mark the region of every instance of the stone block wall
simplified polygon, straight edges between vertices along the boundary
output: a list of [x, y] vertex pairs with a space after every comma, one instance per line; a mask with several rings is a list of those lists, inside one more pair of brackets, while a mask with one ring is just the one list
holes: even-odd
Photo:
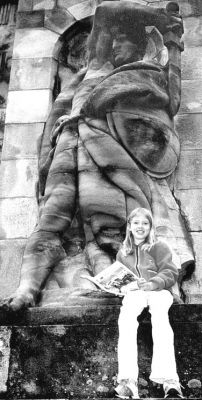
[[15, 30], [18, 1], [16, 0], [11, 0], [7, 1], [3, 0], [0, 3], [0, 159], [1, 155], [2, 148], [4, 131], [7, 100], [8, 89], [10, 73], [11, 61], [12, 57], [13, 45]]
[[[1, 296], [10, 295], [18, 285], [23, 248], [27, 238], [32, 231], [37, 220], [37, 206], [35, 198], [35, 185], [37, 178], [37, 139], [42, 132], [53, 101], [53, 88], [57, 72], [58, 56], [61, 45], [60, 36], [77, 22], [93, 14], [97, 4], [96, 0], [20, 0], [19, 2], [11, 71], [6, 118], [6, 124], [0, 178], [0, 213], [1, 217], [0, 230], [0, 244], [2, 261], [0, 269], [1, 279]], [[202, 141], [201, 129], [202, 113], [202, 98], [201, 94], [202, 76], [201, 28], [202, 20], [202, 9], [201, 2], [197, 0], [178, 0], [184, 20], [185, 32], [184, 38], [185, 50], [182, 56], [182, 102], [179, 114], [176, 120], [176, 127], [180, 136], [182, 153], [174, 186], [174, 195], [180, 202], [181, 208], [187, 219], [196, 254], [196, 270], [191, 280], [185, 282], [184, 289], [187, 295], [188, 302], [201, 302], [202, 294], [201, 250], [202, 208], [201, 204], [202, 190], [202, 165], [201, 161]], [[144, 0], [135, 0], [141, 4], [146, 4], [152, 7], [160, 6], [165, 7], [168, 1]]]
[[179, 134], [181, 143], [181, 156], [176, 177], [175, 188], [175, 196], [180, 202], [182, 211], [185, 215], [191, 235], [196, 258], [196, 268], [191, 280], [184, 283], [184, 289], [186, 293], [188, 302], [197, 302], [201, 303], [202, 287], [202, 270], [201, 263], [202, 251], [201, 247], [202, 233], [202, 166], [201, 162], [202, 146], [202, 94], [202, 42], [201, 38], [202, 18], [202, 3], [199, 1], [180, 1], [179, 4], [184, 15], [184, 37], [185, 49], [182, 55], [182, 101], [180, 109], [176, 119], [176, 128]]

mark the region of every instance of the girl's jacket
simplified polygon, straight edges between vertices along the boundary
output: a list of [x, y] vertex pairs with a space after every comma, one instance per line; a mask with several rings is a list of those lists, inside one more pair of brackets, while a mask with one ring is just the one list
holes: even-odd
[[117, 255], [116, 259], [126, 266], [136, 274], [138, 279], [141, 277], [150, 282], [155, 282], [159, 287], [155, 290], [170, 289], [176, 283], [178, 276], [178, 270], [172, 260], [172, 254], [169, 248], [165, 242], [158, 241], [144, 250], [144, 245], [135, 246], [135, 249], [133, 253], [125, 256], [120, 249]]

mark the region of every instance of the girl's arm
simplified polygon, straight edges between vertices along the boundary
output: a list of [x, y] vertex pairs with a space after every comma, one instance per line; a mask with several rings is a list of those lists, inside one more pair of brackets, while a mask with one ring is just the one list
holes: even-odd
[[172, 254], [170, 249], [167, 245], [166, 243], [158, 241], [154, 246], [151, 252], [151, 254], [153, 257], [155, 261], [158, 268], [158, 272], [156, 276], [150, 279], [148, 283], [152, 283], [153, 289], [145, 289], [148, 290], [157, 290], [168, 289], [173, 286], [176, 282], [178, 277], [178, 270], [175, 264], [173, 263], [172, 258]]
[[122, 252], [123, 251], [119, 250], [116, 256], [116, 261], [118, 261], [124, 264], [122, 258]]
[[[128, 293], [130, 291], [138, 290], [139, 288], [138, 284], [138, 280], [136, 280], [136, 281], [128, 283], [128, 284], [123, 286], [121, 289], [121, 293], [124, 295]], [[122, 257], [122, 252], [123, 251], [119, 250], [116, 256], [116, 260], [120, 262], [125, 265], [123, 255]]]

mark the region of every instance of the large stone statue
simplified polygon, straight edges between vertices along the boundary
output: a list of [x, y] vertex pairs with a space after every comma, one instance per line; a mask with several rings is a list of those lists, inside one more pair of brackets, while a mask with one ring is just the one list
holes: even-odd
[[[186, 232], [178, 207], [172, 193], [171, 183], [168, 179], [176, 168], [179, 156], [179, 141], [174, 129], [173, 117], [177, 113], [180, 102], [180, 61], [182, 22], [175, 3], [171, 3], [166, 10], [141, 5], [128, 1], [107, 1], [98, 6], [95, 13], [92, 31], [88, 41], [88, 68], [84, 71], [80, 71], [71, 83], [67, 82], [67, 88], [63, 90], [54, 104], [39, 146], [39, 183], [38, 187], [39, 207], [39, 220], [35, 230], [29, 239], [24, 254], [20, 285], [16, 292], [6, 303], [11, 309], [16, 310], [23, 306], [36, 304], [40, 292], [50, 280], [51, 273], [60, 288], [68, 288], [70, 294], [79, 290], [96, 290], [91, 282], [82, 278], [82, 274], [95, 274], [112, 263], [123, 239], [127, 217], [135, 207], [144, 207], [152, 210], [157, 230], [157, 235], [167, 240], [180, 257], [180, 264], [184, 265], [193, 259]], [[147, 43], [146, 26], [155, 26], [163, 36], [164, 42], [168, 49], [168, 62], [162, 66], [158, 61], [158, 55], [155, 60], [144, 59]]]

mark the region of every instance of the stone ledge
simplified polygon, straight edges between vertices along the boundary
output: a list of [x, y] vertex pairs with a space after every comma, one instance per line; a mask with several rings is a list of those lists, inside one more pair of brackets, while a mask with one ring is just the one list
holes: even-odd
[[[36, 307], [16, 313], [7, 313], [4, 309], [0, 308], [0, 326], [42, 326], [60, 324], [75, 326], [82, 325], [117, 325], [117, 321], [121, 302], [120, 298], [108, 298], [106, 297], [101, 300], [89, 298], [89, 304], [78, 305], [78, 300], [77, 304], [66, 307], [49, 308], [47, 307]], [[170, 310], [170, 317], [171, 323], [186, 323], [193, 324], [202, 323], [202, 304], [181, 304], [179, 305], [173, 305]], [[145, 322], [149, 322], [150, 318], [148, 313], [144, 312], [143, 313], [140, 318]]]
[[[67, 307], [55, 310], [58, 315], [65, 314], [64, 324], [58, 323], [54, 325], [52, 320], [43, 319], [49, 310], [43, 309], [40, 318], [42, 325], [33, 326], [33, 319], [30, 326], [14, 326], [7, 328], [11, 331], [10, 350], [6, 397], [10, 399], [73, 399], [71, 400], [82, 399], [114, 398], [114, 388], [116, 384], [117, 364], [117, 352], [118, 330], [117, 321], [119, 305], [102, 306], [89, 306], [89, 312], [85, 308], [81, 313], [81, 306]], [[171, 313], [171, 321], [175, 335], [175, 348], [178, 371], [186, 399], [201, 398], [201, 378], [200, 374], [202, 362], [202, 355], [199, 348], [202, 327], [201, 306], [172, 306]], [[139, 378], [139, 395], [144, 398], [163, 398], [162, 387], [154, 386], [149, 379], [152, 353], [152, 343], [151, 326], [148, 317], [144, 313], [144, 320], [140, 321], [138, 334], [139, 364], [140, 371]], [[35, 308], [28, 311], [37, 313]]]

